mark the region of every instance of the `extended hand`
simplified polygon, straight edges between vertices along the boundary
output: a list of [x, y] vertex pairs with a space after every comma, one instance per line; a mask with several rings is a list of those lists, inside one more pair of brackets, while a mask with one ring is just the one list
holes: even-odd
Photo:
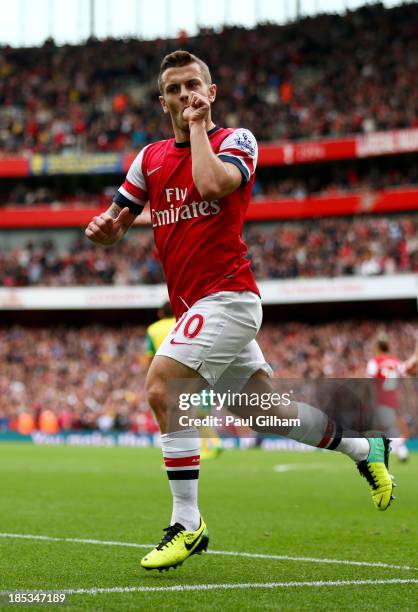
[[211, 104], [208, 98], [197, 92], [191, 94], [189, 102], [189, 106], [183, 111], [183, 116], [185, 120], [189, 122], [189, 127], [193, 123], [206, 123], [208, 119]]
[[129, 207], [125, 207], [120, 212], [116, 218], [113, 218], [107, 211], [93, 218], [85, 230], [85, 235], [93, 242], [107, 246], [112, 245], [118, 241], [124, 234], [126, 230], [126, 226], [129, 221], [130, 215]]

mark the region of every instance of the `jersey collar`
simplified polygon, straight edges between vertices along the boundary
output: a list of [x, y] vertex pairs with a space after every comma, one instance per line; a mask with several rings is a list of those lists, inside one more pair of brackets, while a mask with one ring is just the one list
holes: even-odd
[[[174, 142], [174, 146], [177, 148], [185, 148], [190, 147], [190, 141], [185, 141], [187, 142]], [[220, 129], [221, 129], [220, 126], [216, 126], [207, 132], [208, 137], [213, 136], [211, 135]]]

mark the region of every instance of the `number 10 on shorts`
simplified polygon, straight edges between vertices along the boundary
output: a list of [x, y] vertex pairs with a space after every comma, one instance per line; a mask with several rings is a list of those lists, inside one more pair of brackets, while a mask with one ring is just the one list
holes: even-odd
[[[197, 313], [187, 318], [188, 313], [184, 313], [177, 323], [172, 332], [175, 337], [181, 329], [184, 338], [192, 339], [198, 336], [204, 324], [204, 317], [200, 314]], [[172, 340], [173, 345], [176, 342]]]

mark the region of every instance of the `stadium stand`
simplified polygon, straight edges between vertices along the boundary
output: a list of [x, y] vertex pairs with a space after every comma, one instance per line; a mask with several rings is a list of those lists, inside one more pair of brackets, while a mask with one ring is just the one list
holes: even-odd
[[[277, 223], [247, 225], [245, 235], [249, 250], [248, 255], [258, 279], [352, 276], [356, 275], [367, 276], [418, 271], [418, 213], [408, 215], [315, 219]], [[117, 249], [104, 249], [94, 245], [78, 235], [64, 247], [58, 231], [49, 234], [47, 239], [39, 236], [37, 242], [29, 241], [22, 244], [17, 235], [14, 248], [0, 249], [0, 286], [11, 287], [35, 286], [120, 285], [155, 284], [165, 282], [154, 246], [151, 230], [141, 230], [130, 234]]]
[[[154, 433], [157, 429], [147, 405], [144, 384], [147, 365], [145, 354], [145, 327], [139, 326], [108, 327], [97, 325], [78, 328], [58, 327], [25, 328], [18, 326], [0, 330], [0, 430], [10, 429], [15, 430], [19, 427], [18, 414], [30, 414], [35, 428], [39, 426], [40, 415], [47, 410], [56, 416], [59, 430], [110, 430]], [[392, 321], [384, 323], [370, 320], [348, 321], [309, 325], [295, 322], [265, 325], [259, 336], [260, 344], [276, 375], [285, 378], [353, 378], [365, 376], [366, 363], [373, 353], [373, 340], [376, 332], [386, 328], [395, 353], [405, 360], [414, 349], [416, 322]], [[415, 417], [414, 435], [418, 435], [418, 421]]]
[[[301, 200], [313, 195], [331, 196], [337, 194], [364, 192], [377, 192], [402, 185], [412, 187], [418, 184], [418, 171], [415, 158], [411, 156], [391, 157], [383, 159], [373, 160], [371, 164], [359, 163], [355, 164], [329, 163], [321, 165], [320, 172], [309, 172], [306, 167], [280, 169], [276, 167], [274, 172], [263, 169], [255, 183], [253, 195], [254, 201], [263, 202], [264, 198], [280, 197], [289, 197]], [[114, 175], [114, 185], [103, 185], [101, 192], [89, 192], [88, 185], [78, 185], [74, 193], [68, 193], [68, 187], [60, 181], [50, 185], [46, 176], [41, 186], [34, 186], [30, 182], [22, 180], [12, 183], [0, 193], [0, 205], [8, 208], [42, 206], [49, 205], [53, 207], [94, 207], [99, 204], [105, 206], [113, 195], [121, 179], [120, 175]]]
[[[250, 125], [260, 140], [293, 140], [323, 136], [336, 136], [418, 126], [418, 117], [415, 99], [410, 93], [417, 85], [417, 50], [415, 5], [406, 5], [387, 10], [381, 5], [372, 5], [350, 12], [344, 16], [320, 15], [284, 26], [262, 25], [253, 30], [233, 27], [218, 33], [207, 30], [185, 41], [189, 50], [206, 59], [215, 68], [214, 81], [222, 84], [223, 99], [217, 106], [218, 122], [224, 125]], [[155, 79], [160, 58], [179, 46], [179, 41], [89, 40], [85, 45], [56, 47], [50, 39], [41, 48], [25, 49], [3, 48], [0, 53], [0, 150], [8, 154], [26, 151], [42, 153], [109, 151], [122, 151], [140, 148], [146, 143], [169, 135], [168, 123], [161, 121], [158, 107], [152, 103], [157, 93]]]

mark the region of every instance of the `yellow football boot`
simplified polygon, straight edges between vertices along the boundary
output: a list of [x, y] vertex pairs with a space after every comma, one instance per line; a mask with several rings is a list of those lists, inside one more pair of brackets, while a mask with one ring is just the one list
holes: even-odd
[[207, 549], [209, 541], [208, 531], [202, 518], [199, 527], [196, 531], [187, 531], [179, 522], [164, 529], [165, 534], [160, 543], [141, 560], [141, 566], [147, 570], [157, 569], [160, 571], [167, 570], [171, 567], [175, 568], [180, 565], [189, 557], [195, 554], [200, 554]]
[[390, 441], [384, 438], [368, 438], [370, 449], [367, 459], [357, 463], [358, 470], [363, 477], [366, 478], [369, 484], [374, 505], [378, 510], [383, 511], [387, 509], [395, 497], [392, 495], [394, 484], [388, 471], [389, 463]]

